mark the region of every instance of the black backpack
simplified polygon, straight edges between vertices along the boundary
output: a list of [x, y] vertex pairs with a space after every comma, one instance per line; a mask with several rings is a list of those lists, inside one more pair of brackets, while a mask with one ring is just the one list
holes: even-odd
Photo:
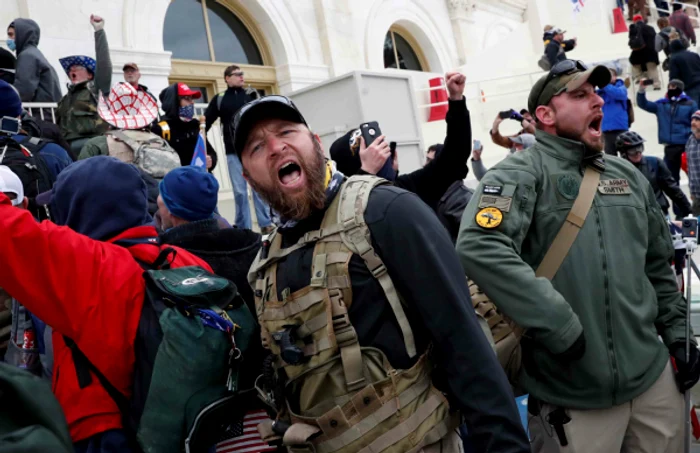
[[634, 28], [633, 33], [631, 29], [631, 35], [628, 42], [629, 47], [633, 50], [639, 50], [643, 49], [646, 45], [643, 35], [643, 29], [642, 25], [638, 24], [633, 25]]
[[23, 185], [25, 195], [29, 200], [29, 211], [40, 221], [50, 219], [50, 213], [48, 207], [36, 204], [36, 196], [51, 189], [56, 181], [42, 156], [32, 152], [26, 147], [21, 145], [14, 139], [8, 137], [4, 140], [0, 141], [0, 165], [4, 165], [10, 168], [19, 178]]

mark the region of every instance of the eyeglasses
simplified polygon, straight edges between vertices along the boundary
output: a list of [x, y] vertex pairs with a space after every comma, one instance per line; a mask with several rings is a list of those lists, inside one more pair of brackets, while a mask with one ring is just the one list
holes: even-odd
[[539, 105], [540, 98], [549, 82], [550, 82], [556, 78], [565, 75], [569, 75], [576, 72], [584, 72], [589, 69], [586, 64], [578, 60], [564, 60], [554, 65], [547, 76], [544, 83], [541, 88], [536, 99], [536, 105]]
[[244, 76], [244, 72], [242, 71], [238, 72], [234, 72], [230, 73], [225, 77], [235, 76], [239, 77], [243, 77]]

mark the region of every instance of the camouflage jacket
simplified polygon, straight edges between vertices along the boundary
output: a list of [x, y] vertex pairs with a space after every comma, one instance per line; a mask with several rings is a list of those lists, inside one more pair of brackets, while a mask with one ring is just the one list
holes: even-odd
[[67, 94], [59, 101], [56, 113], [56, 119], [62, 134], [67, 141], [71, 141], [82, 138], [88, 138], [104, 134], [108, 129], [108, 124], [100, 118], [97, 112], [97, 106], [100, 94], [108, 95], [111, 87], [112, 66], [106, 34], [104, 30], [95, 31], [96, 72], [92, 80], [73, 85], [69, 85]]

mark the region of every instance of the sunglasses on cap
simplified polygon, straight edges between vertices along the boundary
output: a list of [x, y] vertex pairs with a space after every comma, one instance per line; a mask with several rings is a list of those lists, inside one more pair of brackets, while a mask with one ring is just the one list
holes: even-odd
[[[556, 78], [578, 72], [584, 72], [589, 69], [587, 65], [581, 61], [577, 60], [564, 60], [554, 65], [547, 76], [544, 83], [539, 91], [536, 104], [539, 105], [539, 100], [548, 84]], [[554, 94], [557, 95], [561, 93], [561, 92]]]

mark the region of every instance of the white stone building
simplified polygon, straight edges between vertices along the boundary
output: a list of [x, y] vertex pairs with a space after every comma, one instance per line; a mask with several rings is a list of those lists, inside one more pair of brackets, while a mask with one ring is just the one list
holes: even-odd
[[[0, 29], [17, 17], [32, 18], [42, 27], [39, 48], [56, 69], [63, 84], [68, 80], [57, 59], [72, 54], [94, 55], [94, 40], [89, 18], [91, 12], [104, 17], [114, 70], [113, 83], [122, 80], [122, 65], [127, 62], [137, 62], [142, 74], [142, 82], [156, 94], [170, 83], [185, 82], [203, 92], [205, 102], [224, 88], [223, 69], [234, 62], [243, 68], [247, 83], [266, 93], [286, 94], [354, 70], [395, 71], [410, 75], [417, 94], [417, 108], [423, 145], [443, 140], [444, 122], [427, 123], [429, 109], [419, 106], [429, 104], [428, 80], [458, 67], [468, 77], [467, 95], [475, 138], [488, 141], [487, 131], [498, 110], [525, 107], [528, 90], [541, 72], [536, 63], [542, 53], [542, 27], [549, 23], [569, 30], [568, 36], [577, 36], [580, 44], [570, 57], [591, 61], [624, 57], [629, 53], [626, 34], [612, 35], [612, 13], [616, 0], [587, 0], [579, 13], [572, 10], [572, 0], [1, 0]], [[224, 193], [230, 191], [225, 168], [216, 170]], [[494, 163], [503, 156], [506, 150], [493, 150], [486, 159]], [[0, 45], [6, 36], [0, 31]]]

